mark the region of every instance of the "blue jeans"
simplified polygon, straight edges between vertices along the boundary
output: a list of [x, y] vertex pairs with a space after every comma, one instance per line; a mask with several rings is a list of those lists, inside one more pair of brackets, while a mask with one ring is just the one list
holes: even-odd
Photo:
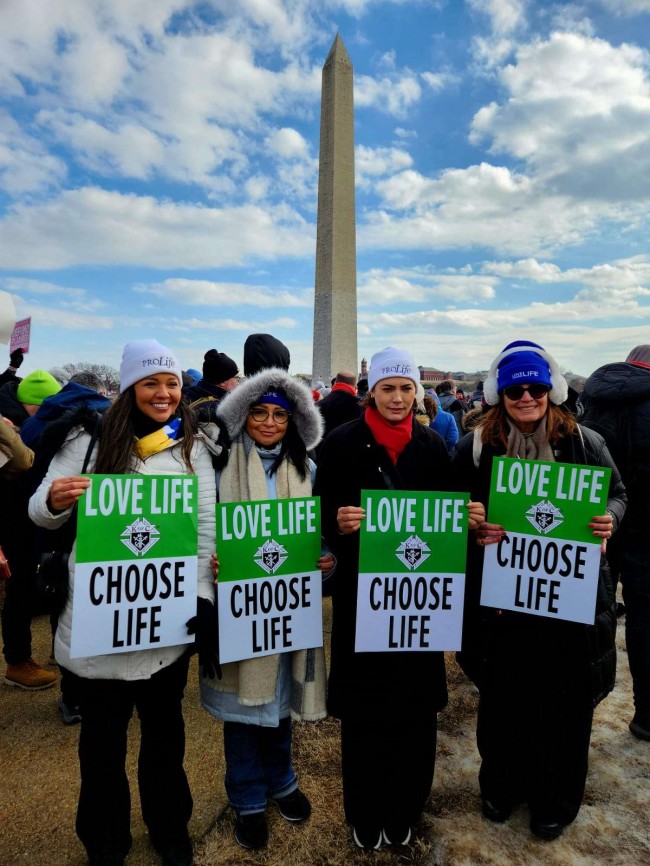
[[224, 750], [226, 763], [225, 786], [230, 804], [239, 815], [265, 811], [268, 797], [280, 798], [293, 792], [297, 787], [297, 780], [291, 762], [291, 718], [281, 719], [277, 728], [224, 721]]
[[646, 721], [650, 719], [650, 546], [646, 536], [631, 531], [625, 534], [623, 555], [622, 576], [623, 597], [626, 609], [626, 642], [629, 665], [633, 683], [634, 700], [636, 712]]

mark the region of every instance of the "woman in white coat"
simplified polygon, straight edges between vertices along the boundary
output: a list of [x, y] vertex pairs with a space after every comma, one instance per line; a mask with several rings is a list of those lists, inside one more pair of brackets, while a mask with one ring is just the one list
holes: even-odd
[[[90, 866], [122, 866], [131, 846], [129, 786], [125, 769], [128, 724], [135, 708], [140, 720], [141, 735], [138, 775], [142, 812], [152, 843], [167, 866], [189, 866], [192, 862], [192, 847], [187, 828], [192, 809], [192, 799], [183, 765], [185, 738], [181, 703], [187, 678], [190, 648], [187, 644], [81, 658], [70, 657], [72, 615], [75, 593], [75, 548], [69, 558], [69, 593], [55, 636], [55, 655], [59, 665], [65, 667], [76, 680], [82, 717], [79, 748], [81, 786], [76, 823], [77, 832], [87, 851]], [[120, 369], [121, 393], [105, 416], [98, 447], [91, 456], [89, 471], [101, 474], [196, 474], [198, 478], [198, 615], [191, 625], [205, 638], [213, 626], [214, 592], [209, 556], [214, 546], [215, 474], [207, 441], [198, 432], [193, 415], [181, 401], [181, 367], [171, 351], [152, 339], [126, 344]], [[74, 514], [76, 504], [91, 482], [80, 475], [90, 443], [90, 434], [77, 427], [51, 462], [44, 480], [30, 501], [29, 515], [38, 526], [56, 529]]]

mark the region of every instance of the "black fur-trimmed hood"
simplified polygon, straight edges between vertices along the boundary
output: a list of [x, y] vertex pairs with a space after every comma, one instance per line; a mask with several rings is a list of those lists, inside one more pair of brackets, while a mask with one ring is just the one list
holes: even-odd
[[314, 448], [322, 438], [323, 423], [322, 418], [315, 405], [310, 389], [301, 381], [292, 377], [282, 369], [274, 368], [262, 371], [242, 382], [219, 403], [218, 418], [224, 424], [231, 439], [235, 438], [244, 428], [249, 408], [265, 393], [271, 390], [279, 389], [285, 394], [293, 406], [292, 419], [308, 451]]

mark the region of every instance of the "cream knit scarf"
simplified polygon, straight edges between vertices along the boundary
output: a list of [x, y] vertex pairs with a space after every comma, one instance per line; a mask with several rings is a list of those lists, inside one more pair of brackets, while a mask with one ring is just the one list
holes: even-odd
[[[249, 706], [263, 705], [275, 700], [280, 657], [276, 654], [222, 665], [222, 680], [206, 679], [206, 683], [216, 690], [237, 694], [239, 703]], [[219, 488], [219, 501], [224, 502], [267, 500], [269, 496], [263, 463], [253, 442], [245, 432], [235, 439], [231, 449], [228, 462], [222, 473]], [[315, 720], [325, 718], [325, 664], [324, 649], [320, 648], [292, 652], [292, 681], [291, 712], [294, 719]], [[309, 472], [303, 480], [293, 465], [285, 458], [276, 473], [277, 499], [311, 496], [311, 482]]]
[[511, 424], [508, 437], [506, 456], [524, 459], [539, 460], [555, 462], [554, 454], [548, 439], [546, 418], [544, 417], [531, 435], [524, 435], [515, 424]]

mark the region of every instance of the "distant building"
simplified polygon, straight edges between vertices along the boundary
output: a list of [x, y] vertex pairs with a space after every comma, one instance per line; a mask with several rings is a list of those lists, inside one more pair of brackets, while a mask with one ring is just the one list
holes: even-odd
[[425, 381], [433, 383], [438, 383], [448, 378], [452, 378], [451, 374], [438, 369], [421, 366], [418, 367], [420, 374], [420, 381], [423, 382]]

